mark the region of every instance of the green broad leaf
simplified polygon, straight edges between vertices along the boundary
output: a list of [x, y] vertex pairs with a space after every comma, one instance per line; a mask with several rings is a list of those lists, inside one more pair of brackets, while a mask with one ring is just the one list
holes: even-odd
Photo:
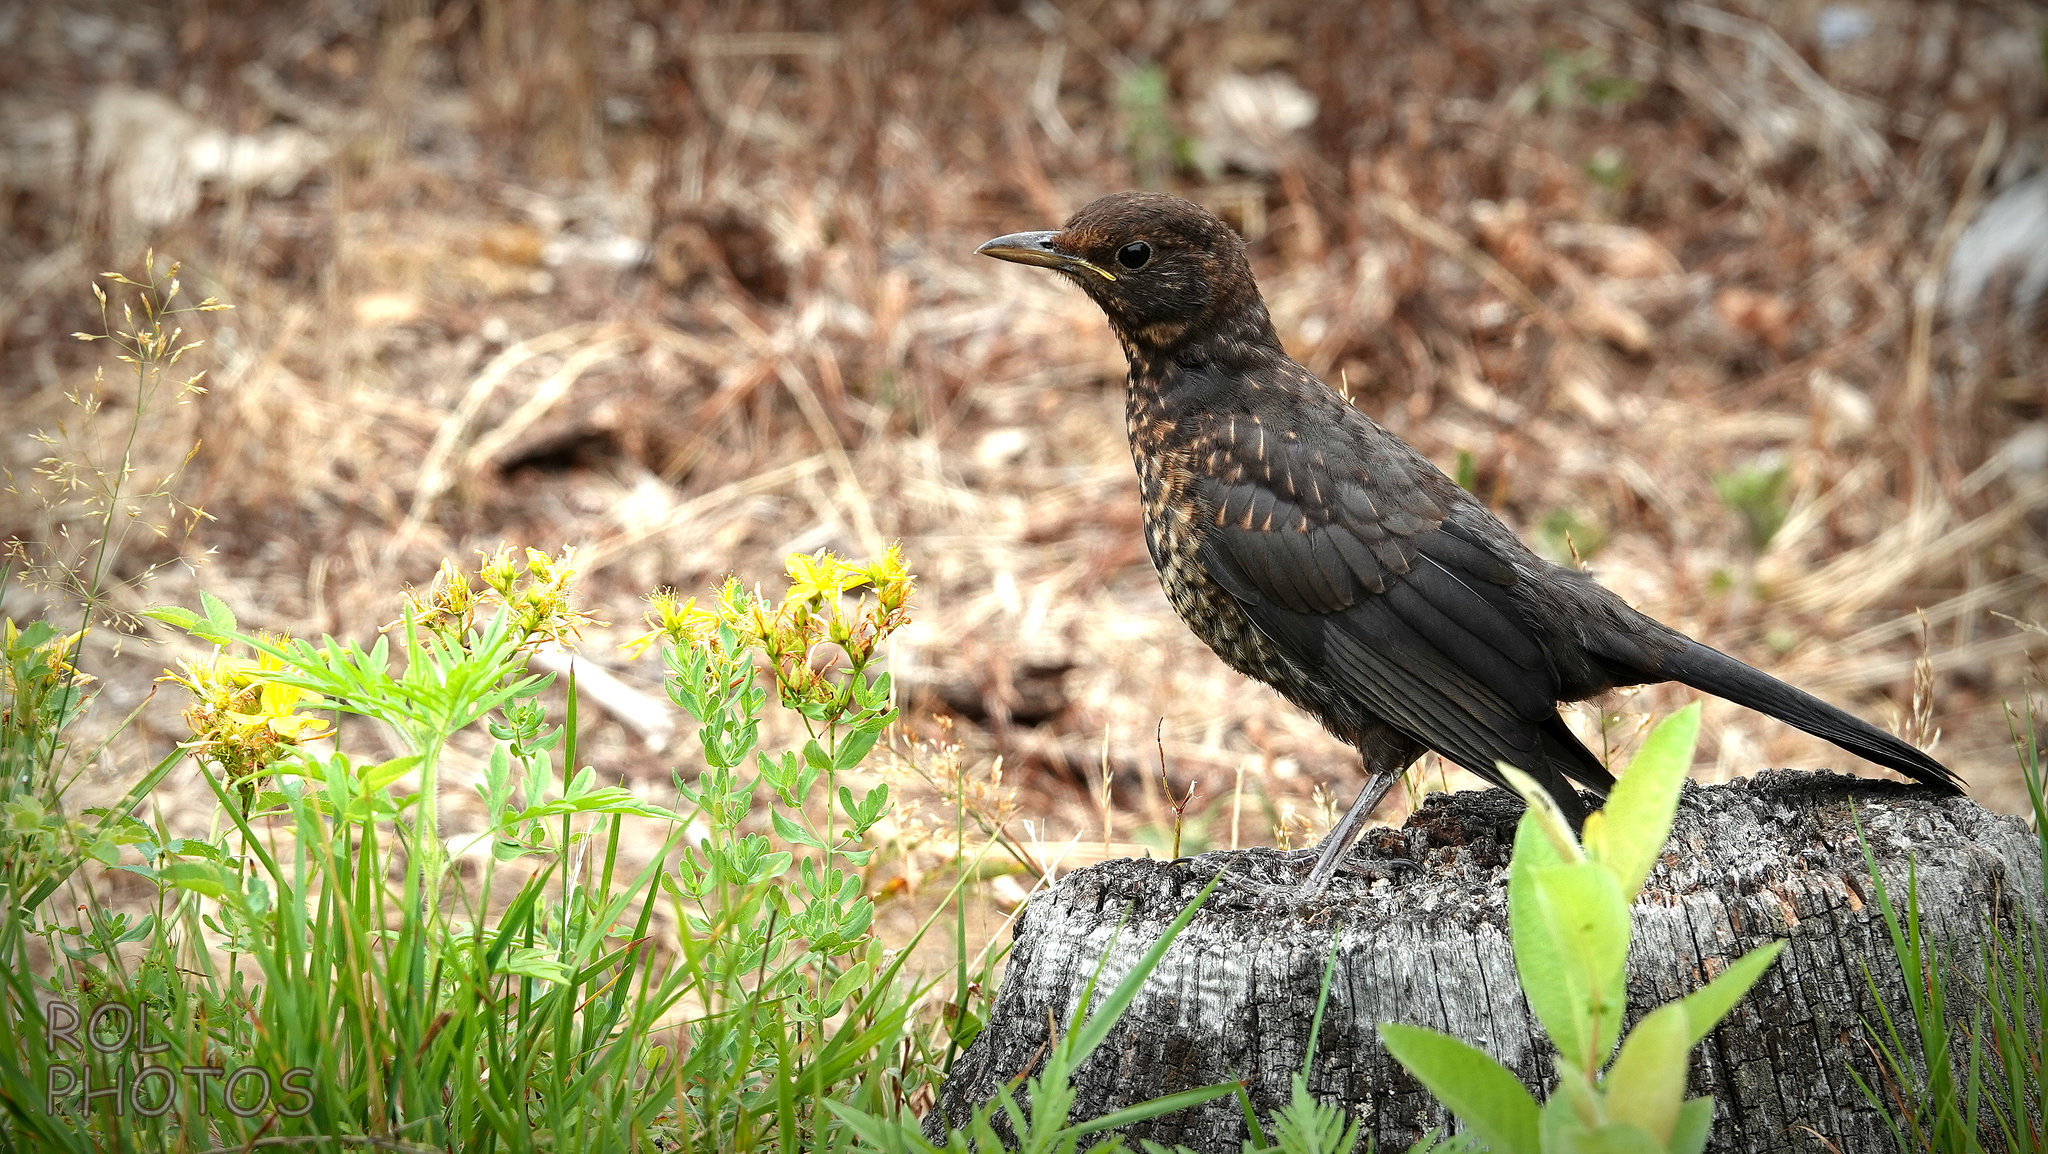
[[1670, 1139], [1667, 1143], [1668, 1154], [1702, 1154], [1710, 1137], [1715, 1110], [1714, 1099], [1703, 1096], [1686, 1101], [1681, 1108]]
[[372, 794], [381, 792], [405, 774], [415, 768], [422, 758], [415, 754], [394, 758], [372, 766], [365, 766], [359, 774], [362, 792]]
[[1605, 1065], [1618, 1041], [1626, 1004], [1626, 963], [1632, 928], [1627, 903], [1608, 872], [1592, 862], [1539, 870], [1533, 878], [1547, 925], [1580, 979], [1591, 1047], [1582, 1064], [1588, 1072]]
[[1586, 1131], [1576, 1138], [1570, 1146], [1563, 1148], [1577, 1154], [1663, 1154], [1666, 1148], [1641, 1128], [1627, 1122], [1613, 1122], [1594, 1130]]
[[850, 732], [841, 740], [834, 752], [833, 762], [838, 770], [844, 771], [857, 767], [873, 748], [881, 733], [881, 726], [869, 727], [863, 726]]
[[1602, 1081], [1608, 1116], [1617, 1122], [1631, 1123], [1660, 1142], [1668, 1143], [1682, 1107], [1686, 1085], [1688, 1044], [1687, 1012], [1681, 1002], [1665, 1004], [1645, 1017], [1629, 1034]]
[[1384, 1022], [1377, 1029], [1384, 1047], [1450, 1111], [1497, 1154], [1538, 1154], [1539, 1110], [1533, 1097], [1512, 1073], [1487, 1054], [1462, 1040], [1422, 1027]]
[[[1538, 1127], [1542, 1154], [1580, 1154], [1590, 1136], [1590, 1129], [1582, 1119], [1583, 1110], [1565, 1094], [1554, 1093], [1541, 1109]], [[1654, 1146], [1644, 1149], [1654, 1150]]]
[[1528, 1001], [1564, 1058], [1586, 1070], [1599, 1070], [1615, 1044], [1625, 1003], [1626, 958], [1631, 928], [1627, 909], [1612, 875], [1596, 863], [1524, 865], [1524, 858], [1543, 858], [1546, 838], [1526, 814], [1519, 828], [1509, 886], [1510, 926], [1517, 973]]
[[1586, 1127], [1583, 1119], [1601, 1116], [1604, 1106], [1601, 1093], [1587, 1073], [1569, 1062], [1559, 1064], [1556, 1080], [1549, 1096], [1543, 1107], [1544, 1117], [1543, 1127], [1546, 1154], [1552, 1150], [1551, 1130], [1554, 1124], [1548, 1116], [1555, 1110], [1572, 1116], [1581, 1131]]
[[162, 852], [170, 855], [203, 857], [211, 861], [221, 861], [225, 855], [222, 849], [210, 843], [195, 839], [183, 838], [171, 838], [162, 845]]
[[862, 800], [856, 819], [864, 829], [875, 824], [887, 810], [890, 796], [888, 784], [884, 781], [868, 792]]
[[771, 758], [766, 754], [758, 751], [754, 755], [758, 772], [762, 778], [779, 791], [787, 791], [795, 778], [795, 757], [793, 753], [783, 755], [779, 758]]
[[[1549, 793], [1525, 772], [1503, 761], [1495, 764], [1508, 783], [1523, 799], [1527, 808], [1521, 826], [1533, 824], [1542, 833], [1550, 851], [1549, 857], [1557, 861], [1577, 863], [1584, 860], [1584, 853], [1563, 813]], [[1520, 839], [1518, 826], [1517, 856], [1520, 857]]]
[[784, 841], [817, 849], [825, 849], [824, 843], [801, 825], [779, 811], [771, 811], [771, 820], [776, 832]]
[[1753, 950], [1733, 963], [1704, 987], [1673, 1004], [1684, 1009], [1688, 1028], [1686, 1044], [1688, 1050], [1706, 1037], [1772, 964], [1785, 947], [1785, 942], [1779, 940]]
[[564, 787], [564, 799], [574, 799], [586, 794], [596, 787], [594, 766], [586, 766], [575, 773], [572, 780]]
[[1681, 787], [1688, 774], [1700, 725], [1700, 706], [1695, 702], [1656, 725], [1619, 780], [1601, 810], [1588, 818], [1583, 833], [1587, 853], [1614, 874], [1625, 901], [1633, 901], [1663, 849], [1674, 818]]
[[188, 891], [215, 898], [221, 898], [227, 891], [221, 868], [210, 862], [176, 862], [165, 865], [158, 873], [163, 882]]
[[210, 592], [202, 591], [201, 596], [202, 607], [206, 620], [213, 630], [221, 634], [233, 634], [238, 628], [236, 616], [226, 603]]
[[832, 766], [833, 762], [821, 744], [815, 738], [807, 741], [802, 751], [805, 763], [819, 770], [823, 770]]
[[159, 606], [145, 609], [142, 615], [188, 632], [201, 620], [199, 614], [180, 606]]
[[836, 1012], [838, 1007], [857, 990], [867, 982], [871, 968], [868, 962], [863, 960], [850, 968], [830, 985], [825, 1001], [832, 1012]]

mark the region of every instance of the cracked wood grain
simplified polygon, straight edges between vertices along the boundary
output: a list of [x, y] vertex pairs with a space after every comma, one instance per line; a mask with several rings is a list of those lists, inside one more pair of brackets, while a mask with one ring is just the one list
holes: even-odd
[[[1501, 790], [1432, 796], [1403, 829], [1372, 829], [1350, 861], [1381, 863], [1371, 877], [1342, 873], [1321, 898], [1298, 901], [1273, 850], [1214, 853], [1178, 862], [1113, 860], [1070, 874], [1026, 910], [988, 1026], [956, 1063], [925, 1126], [934, 1136], [1042, 1058], [1050, 1018], [1064, 1023], [1099, 961], [1099, 999], [1219, 868], [1231, 871], [1077, 1079], [1076, 1120], [1203, 1084], [1242, 1078], [1261, 1114], [1280, 1106], [1302, 1061], [1325, 963], [1334, 940], [1338, 961], [1309, 1088], [1359, 1115], [1381, 1149], [1400, 1149], [1446, 1117], [1376, 1042], [1375, 1025], [1391, 1020], [1439, 1028], [1481, 1046], [1535, 1088], [1549, 1085], [1555, 1059], [1514, 979], [1505, 897], [1506, 861], [1520, 806]], [[1791, 943], [1777, 964], [1693, 1056], [1689, 1092], [1719, 1099], [1711, 1151], [1825, 1151], [1891, 1149], [1891, 1141], [1851, 1075], [1882, 1085], [1864, 1023], [1877, 1023], [1880, 1002], [1910, 1027], [1902, 981], [1855, 835], [1859, 819], [1889, 890], [1902, 903], [1910, 860], [1915, 867], [1925, 928], [1957, 957], [1951, 1014], [1967, 1025], [1987, 923], [2047, 918], [2037, 841], [2024, 824], [1963, 799], [1933, 798], [1909, 786], [1817, 773], [1771, 772], [1743, 782], [1686, 789], [1672, 837], [1633, 911], [1629, 1025], [1654, 1006], [1691, 992], [1747, 950], [1781, 937]], [[1233, 1097], [1127, 1129], [1126, 1137], [1237, 1154], [1247, 1135]], [[1388, 869], [1395, 858], [1420, 868]]]

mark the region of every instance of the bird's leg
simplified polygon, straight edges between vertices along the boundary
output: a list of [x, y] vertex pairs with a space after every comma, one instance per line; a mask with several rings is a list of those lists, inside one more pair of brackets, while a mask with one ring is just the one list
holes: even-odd
[[1356, 839], [1379, 804], [1404, 771], [1403, 766], [1390, 770], [1370, 770], [1368, 779], [1350, 808], [1320, 843], [1318, 857], [1301, 888], [1302, 895], [1312, 895], [1321, 891], [1334, 874], [1344, 853]]

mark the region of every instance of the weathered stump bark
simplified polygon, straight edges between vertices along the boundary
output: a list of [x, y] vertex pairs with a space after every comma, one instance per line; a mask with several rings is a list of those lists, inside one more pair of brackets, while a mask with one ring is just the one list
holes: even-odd
[[[1303, 1059], [1319, 987], [1334, 938], [1337, 965], [1309, 1082], [1312, 1092], [1357, 1114], [1383, 1150], [1400, 1150], [1446, 1115], [1379, 1045], [1374, 1026], [1391, 1021], [1433, 1026], [1482, 1046], [1540, 1092], [1552, 1083], [1554, 1058], [1517, 984], [1509, 942], [1504, 875], [1520, 803], [1500, 790], [1432, 796], [1403, 829], [1368, 831], [1363, 856], [1417, 864], [1379, 878], [1340, 876], [1321, 899], [1295, 901], [1270, 849], [1211, 854], [1189, 861], [1115, 860], [1072, 873], [1026, 909], [988, 1026], [956, 1063], [925, 1126], [935, 1135], [1043, 1059], [1050, 1019], [1063, 1025], [1112, 938], [1096, 996], [1109, 989], [1221, 866], [1267, 887], [1221, 884], [1169, 952], [1110, 1037], [1077, 1077], [1076, 1120], [1196, 1086], [1242, 1078], [1262, 1115], [1283, 1103]], [[1693, 1057], [1690, 1089], [1718, 1099], [1713, 1151], [1820, 1151], [1873, 1151], [1892, 1147], [1850, 1071], [1884, 1085], [1865, 1033], [1883, 1003], [1910, 1032], [1903, 982], [1852, 825], [1852, 805], [1894, 900], [1903, 904], [1909, 860], [1916, 864], [1923, 924], [1957, 958], [1952, 1014], [1968, 1023], [1987, 921], [2045, 917], [2039, 846], [2025, 824], [1962, 799], [1936, 799], [1909, 787], [1828, 774], [1772, 772], [1739, 784], [1687, 788], [1667, 850], [1634, 909], [1629, 1025], [1650, 1008], [1693, 991], [1735, 957], [1774, 938], [1791, 940], [1780, 960]], [[1216, 1154], [1237, 1154], [1246, 1136], [1238, 1105], [1229, 1097], [1128, 1130], [1127, 1134]]]

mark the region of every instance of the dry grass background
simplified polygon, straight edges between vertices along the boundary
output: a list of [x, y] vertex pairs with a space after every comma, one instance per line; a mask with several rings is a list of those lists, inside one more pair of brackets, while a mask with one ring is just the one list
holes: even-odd
[[[1155, 183], [1213, 205], [1241, 228], [1289, 349], [1556, 553], [1572, 550], [1642, 609], [1878, 721], [1928, 736], [1988, 806], [2020, 807], [2004, 709], [2037, 689], [2024, 622], [2048, 621], [2048, 345], [2003, 272], [1969, 309], [1944, 285], [1951, 254], [1985, 207], [2048, 162], [2048, 17], [2027, 3], [1225, 3], [1122, 0], [797, 5], [487, 0], [191, 3], [0, 5], [0, 382], [0, 461], [24, 479], [43, 449], [28, 432], [70, 423], [99, 348], [67, 339], [96, 323], [86, 282], [100, 268], [135, 269], [145, 244], [184, 261], [186, 284], [238, 307], [203, 319], [209, 392], [147, 415], [146, 456], [172, 462], [198, 440], [180, 491], [214, 520], [129, 549], [121, 573], [180, 559], [126, 607], [222, 595], [252, 627], [367, 636], [442, 559], [509, 543], [579, 547], [597, 615], [583, 657], [658, 698], [658, 669], [618, 659], [650, 587], [706, 588], [729, 571], [772, 583], [791, 550], [867, 555], [898, 538], [921, 579], [919, 618], [892, 655], [906, 693], [905, 780], [949, 759], [1015, 793], [1014, 836], [1070, 863], [1167, 823], [1158, 765], [1185, 792], [1190, 845], [1304, 841], [1320, 829], [1315, 783], [1348, 801], [1356, 758], [1273, 694], [1226, 671], [1171, 615], [1145, 557], [1122, 425], [1122, 358], [1092, 305], [1053, 278], [970, 255], [989, 235], [1054, 224], [1100, 192]], [[1843, 753], [1732, 706], [1708, 704], [1702, 777], [1849, 762]], [[658, 796], [691, 747], [616, 705], [584, 742], [600, 771]], [[87, 774], [85, 789], [113, 788], [180, 738], [175, 701], [155, 701]], [[102, 722], [138, 704], [179, 643], [120, 646], [101, 631]], [[1657, 687], [1573, 719], [1612, 749], [1687, 695]], [[1714, 482], [1739, 474], [1775, 492], [1784, 523], [1763, 549]], [[11, 495], [0, 533], [45, 543], [62, 517]], [[164, 795], [172, 822], [204, 820], [189, 782]], [[1472, 784], [1432, 760], [1420, 779]], [[41, 611], [17, 584], [5, 612]]]

